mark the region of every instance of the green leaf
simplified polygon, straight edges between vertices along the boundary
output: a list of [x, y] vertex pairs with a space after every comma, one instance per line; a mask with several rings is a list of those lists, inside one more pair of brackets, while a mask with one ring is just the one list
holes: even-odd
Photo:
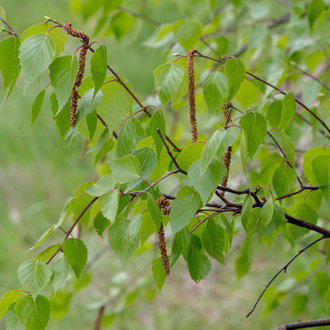
[[321, 191], [328, 205], [330, 205], [330, 156], [324, 155], [320, 155], [312, 160], [311, 164], [316, 181], [317, 181]]
[[296, 104], [295, 100], [294, 95], [291, 91], [290, 93], [286, 94], [282, 102], [281, 116], [280, 123], [280, 129], [284, 129], [289, 125], [291, 121], [294, 117], [296, 112]]
[[203, 245], [208, 254], [219, 262], [223, 264], [225, 264], [224, 259], [224, 254], [223, 256], [225, 240], [224, 230], [220, 225], [216, 224], [212, 218], [211, 218], [207, 221], [207, 224], [204, 228], [202, 235], [202, 239]]
[[161, 289], [166, 278], [166, 274], [164, 268], [161, 257], [159, 257], [152, 260], [152, 268], [153, 276], [159, 290], [161, 290]]
[[110, 162], [110, 166], [112, 171], [113, 176], [115, 177], [118, 183], [123, 184], [137, 179], [140, 178], [140, 165], [139, 161], [137, 157], [130, 155], [128, 155], [121, 158], [116, 159]]
[[0, 303], [0, 319], [3, 317], [9, 308], [11, 304], [16, 302], [24, 293], [24, 291], [23, 290], [15, 289], [17, 290], [12, 290], [5, 292], [1, 298]]
[[94, 96], [94, 89], [87, 90], [80, 100], [77, 107], [77, 115], [76, 124], [80, 122], [81, 120], [95, 111], [99, 106], [101, 102], [102, 96], [102, 92], [100, 91]]
[[98, 49], [97, 48], [91, 58], [91, 61], [90, 61], [92, 77], [94, 82], [94, 97], [96, 94], [100, 89], [105, 79], [107, 70], [107, 48], [103, 45], [101, 45]]
[[187, 262], [189, 271], [191, 277], [194, 281], [198, 282], [206, 276], [207, 276], [209, 272], [211, 269], [211, 264], [206, 256], [198, 249], [193, 245], [191, 246], [190, 246], [187, 258]]
[[261, 209], [260, 214], [261, 224], [263, 228], [266, 228], [267, 226], [271, 221], [273, 216], [274, 210], [274, 204], [273, 199], [274, 198], [270, 197]]
[[182, 253], [186, 259], [186, 253], [189, 246], [191, 237], [190, 233], [187, 228], [188, 227], [184, 227], [183, 229], [177, 232], [174, 236], [172, 244], [172, 252], [170, 265], [172, 267]]
[[226, 61], [224, 69], [225, 69], [225, 73], [228, 80], [228, 87], [227, 102], [228, 102], [235, 96], [239, 89], [242, 82], [243, 82], [245, 74], [245, 67], [243, 62], [239, 59], [234, 58], [230, 58], [230, 59]]
[[317, 20], [321, 15], [322, 11], [326, 8], [323, 0], [311, 0], [309, 4], [307, 10], [307, 15], [310, 28], [312, 28]]
[[59, 110], [57, 100], [55, 94], [56, 93], [52, 93], [50, 97], [51, 104], [51, 108], [56, 125], [59, 131], [60, 137], [61, 140], [66, 137], [67, 134], [70, 128], [70, 123], [69, 125], [70, 119], [70, 100], [68, 100], [68, 101], [62, 110], [58, 113]]
[[128, 34], [130, 30], [133, 26], [135, 22], [136, 19], [132, 16], [122, 11], [118, 12], [112, 16], [110, 23], [110, 28], [117, 40], [118, 40], [122, 37]]
[[197, 20], [189, 18], [185, 18], [177, 22], [174, 27], [175, 31], [175, 36], [178, 41], [184, 48], [187, 52], [196, 45], [197, 42], [199, 41], [202, 30], [202, 24]]
[[278, 130], [274, 130], [273, 132], [272, 130], [272, 135], [273, 135], [275, 139], [282, 148], [290, 164], [294, 165], [295, 161], [295, 155], [294, 144], [291, 138], [282, 131]]
[[176, 159], [181, 169], [188, 171], [189, 167], [199, 159], [200, 159], [204, 145], [203, 143], [191, 143], [181, 151], [178, 155]]
[[329, 149], [322, 147], [318, 147], [310, 149], [304, 154], [304, 160], [303, 165], [304, 173], [308, 181], [311, 185], [318, 185], [318, 181], [316, 177], [315, 176], [312, 166], [312, 162], [316, 157], [324, 155], [330, 157], [330, 149]]
[[316, 275], [314, 281], [317, 294], [322, 298], [324, 297], [327, 292], [330, 285], [330, 279], [329, 275], [325, 272], [321, 272], [317, 274]]
[[21, 37], [21, 42], [34, 35], [43, 33], [45, 34], [49, 34], [51, 38], [54, 42], [56, 47], [56, 55], [58, 56], [64, 49], [66, 42], [67, 44], [68, 38], [67, 33], [62, 29], [58, 28], [52, 29], [50, 32], [49, 29], [54, 25], [50, 23], [48, 24], [47, 24], [42, 23], [31, 26], [24, 31]]
[[60, 290], [52, 297], [50, 302], [51, 304], [51, 310], [52, 316], [55, 321], [60, 319], [66, 315], [73, 295], [71, 292], [67, 292], [63, 290]]
[[38, 295], [34, 301], [31, 295], [27, 295], [21, 299], [17, 302], [16, 307], [17, 313], [21, 321], [27, 330], [42, 330], [46, 328], [49, 319], [50, 313], [50, 305], [48, 299], [42, 295]]
[[[0, 17], [6, 21], [6, 13], [4, 8], [2, 8], [4, 7], [0, 5]], [[0, 22], [0, 28], [2, 28], [6, 29], [6, 27], [4, 23]]]
[[105, 217], [103, 216], [101, 212], [99, 212], [95, 217], [93, 223], [95, 229], [97, 233], [101, 238], [103, 233], [107, 228], [108, 228], [111, 222]]
[[134, 151], [133, 154], [135, 156], [139, 159], [140, 165], [141, 177], [146, 178], [150, 177], [149, 176], [153, 171], [157, 165], [157, 157], [153, 149], [149, 147], [144, 147], [146, 148], [139, 149]]
[[18, 77], [20, 70], [20, 64], [18, 59], [20, 42], [19, 38], [11, 37], [0, 42], [0, 71], [2, 75], [4, 84], [4, 89], [5, 91], [10, 84], [12, 89], [16, 81]]
[[56, 58], [49, 67], [49, 74], [50, 78], [58, 103], [59, 111], [61, 111], [71, 95], [72, 90], [75, 80], [78, 69], [78, 61], [76, 56], [64, 56]]
[[130, 151], [134, 149], [136, 145], [136, 131], [135, 126], [132, 122], [131, 120], [125, 120], [122, 126], [121, 126], [117, 141], [116, 147], [116, 151], [117, 157], [121, 157], [130, 153]]
[[194, 164], [190, 166], [188, 173], [188, 185], [191, 185], [199, 194], [204, 204], [206, 204], [214, 193], [216, 188], [218, 184], [221, 180], [226, 174], [226, 169], [223, 163], [215, 159], [211, 161], [211, 162], [207, 168], [203, 173], [201, 170], [200, 165], [200, 161], [195, 162]]
[[102, 176], [94, 185], [89, 185], [86, 189], [86, 193], [87, 193], [93, 196], [100, 196], [104, 194], [115, 187], [116, 183], [116, 178], [112, 175], [107, 174], [107, 175]]
[[43, 262], [47, 262], [58, 249], [60, 248], [61, 244], [57, 243], [59, 244], [52, 245], [48, 247], [38, 255], [35, 259]]
[[32, 113], [31, 126], [33, 125], [40, 112], [43, 102], [46, 90], [44, 89], [41, 91], [40, 91], [35, 100], [32, 107]]
[[204, 172], [207, 168], [213, 159], [218, 157], [222, 157], [225, 151], [228, 147], [232, 145], [236, 137], [235, 130], [229, 129], [226, 130], [218, 129], [207, 142], [203, 149], [201, 156], [201, 171]]
[[274, 207], [273, 215], [271, 221], [273, 223], [274, 223], [276, 228], [278, 228], [285, 224], [287, 222], [285, 217], [284, 213], [279, 206], [275, 204]]
[[244, 201], [241, 214], [241, 218], [242, 224], [244, 228], [246, 231], [247, 233], [249, 226], [248, 225], [251, 214], [253, 200], [251, 196], [249, 195], [247, 195]]
[[117, 190], [112, 190], [101, 196], [100, 200], [99, 198], [99, 203], [100, 209], [104, 216], [111, 221], [114, 221], [116, 217], [117, 213], [119, 196]]
[[66, 279], [69, 272], [69, 266], [67, 262], [66, 258], [63, 257], [56, 261], [56, 262], [54, 266], [53, 267], [53, 273], [51, 279], [51, 286], [52, 284], [54, 295], [64, 284]]
[[62, 246], [62, 249], [65, 257], [68, 263], [72, 268], [74, 271], [77, 278], [79, 278], [81, 273], [85, 266], [87, 261], [87, 249], [83, 241], [79, 239], [74, 238], [70, 238], [66, 240], [65, 240]]
[[9, 308], [7, 312], [5, 317], [5, 321], [6, 329], [9, 330], [16, 330], [18, 326], [19, 322], [19, 319], [16, 310], [16, 305], [14, 304], [12, 304]]
[[177, 64], [163, 64], [154, 70], [154, 76], [156, 88], [160, 99], [163, 104], [167, 104], [173, 95], [177, 92], [184, 75], [184, 68]]
[[50, 267], [45, 263], [38, 260], [29, 260], [31, 261], [26, 261], [20, 265], [17, 271], [18, 278], [24, 289], [30, 292], [33, 297], [37, 296], [41, 291], [48, 283], [52, 275], [52, 271]]
[[22, 68], [24, 75], [25, 80], [24, 89], [25, 91], [34, 80], [38, 77], [48, 68], [52, 61], [55, 54], [55, 45], [51, 37], [47, 34], [38, 34], [30, 37], [23, 41], [20, 47], [20, 52], [19, 57]]
[[263, 141], [266, 135], [267, 128], [266, 119], [260, 114], [252, 111], [244, 115], [240, 120], [240, 124], [243, 129], [247, 144], [247, 149], [251, 159], [256, 151], [258, 147]]
[[201, 206], [201, 202], [200, 198], [195, 190], [189, 187], [182, 187], [177, 194], [177, 198], [171, 203], [171, 211], [170, 215], [171, 221], [171, 226], [173, 233], [176, 233], [187, 225], [196, 212]]
[[278, 197], [282, 196], [290, 192], [294, 186], [296, 182], [296, 174], [295, 170], [287, 165], [287, 164], [284, 163], [276, 169], [274, 173], [272, 183], [275, 191]]
[[115, 223], [109, 227], [109, 244], [111, 249], [116, 255], [119, 259], [122, 265], [125, 266], [130, 258], [135, 252], [139, 245], [139, 231], [142, 222], [140, 213], [130, 221], [122, 218], [117, 219]]
[[[133, 103], [133, 99], [120, 83], [116, 81], [112, 81], [102, 86], [101, 90], [103, 94], [102, 100], [98, 112], [103, 119], [104, 119], [111, 129], [116, 129], [123, 119], [131, 114], [131, 108]], [[134, 91], [130, 83], [125, 79], [121, 78], [124, 83], [134, 92]], [[115, 77], [107, 77], [107, 80], [113, 80]]]
[[203, 84], [203, 88], [204, 98], [211, 114], [213, 114], [220, 111], [224, 104], [226, 97], [229, 92], [228, 87], [228, 81], [226, 76], [222, 72], [217, 71], [212, 73], [208, 75]]
[[151, 120], [150, 121], [150, 129], [152, 137], [155, 143], [157, 152], [157, 156], [159, 157], [162, 149], [164, 146], [162, 141], [157, 131], [157, 127], [159, 129], [164, 139], [166, 135], [166, 133], [165, 120], [163, 114], [160, 110], [157, 110], [152, 116]]
[[161, 213], [159, 207], [157, 203], [151, 194], [148, 193], [147, 203], [148, 209], [156, 226], [156, 228], [158, 231], [160, 226], [161, 220]]
[[236, 273], [239, 278], [240, 278], [246, 274], [249, 270], [251, 264], [253, 252], [254, 252], [258, 244], [258, 240], [257, 233], [253, 233], [255, 234], [247, 234], [246, 238], [241, 246], [241, 253], [239, 257], [236, 261]]

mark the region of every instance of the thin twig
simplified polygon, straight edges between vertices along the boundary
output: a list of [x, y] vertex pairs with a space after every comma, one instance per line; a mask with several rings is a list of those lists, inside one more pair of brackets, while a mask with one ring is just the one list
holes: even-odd
[[13, 32], [13, 30], [10, 26], [4, 19], [0, 17], [0, 21], [8, 28], [10, 34], [14, 36], [14, 37], [18, 37], [18, 36], [14, 30]]
[[97, 317], [95, 321], [94, 328], [94, 330], [100, 330], [101, 328], [102, 319], [104, 314], [105, 306], [106, 305], [102, 305], [98, 310]]
[[[98, 195], [98, 197], [94, 197], [85, 207], [81, 213], [79, 215], [73, 224], [67, 232], [65, 237], [64, 240], [64, 241], [68, 239], [73, 230], [80, 220], [85, 213], [88, 209], [99, 197]], [[61, 245], [49, 259], [46, 263], [47, 264], [49, 264], [58, 253], [62, 250], [62, 245], [64, 244], [61, 244]]]
[[326, 319], [321, 319], [305, 321], [300, 321], [295, 323], [285, 324], [287, 325], [282, 325], [277, 328], [280, 330], [284, 330], [295, 329], [308, 328], [315, 327], [326, 326], [330, 325], [330, 318]]
[[303, 186], [302, 188], [297, 191], [290, 193], [287, 194], [276, 198], [276, 200], [279, 200], [293, 196], [302, 192], [306, 190], [317, 190], [320, 188], [316, 186]]
[[282, 272], [286, 273], [286, 271], [290, 264], [301, 254], [309, 248], [318, 242], [326, 238], [327, 237], [323, 236], [312, 242], [298, 252], [288, 263], [277, 272], [274, 276], [266, 285], [262, 292], [258, 298], [256, 302], [250, 311], [246, 316], [247, 317], [249, 317], [254, 311], [259, 302], [264, 294], [268, 288], [277, 277]]

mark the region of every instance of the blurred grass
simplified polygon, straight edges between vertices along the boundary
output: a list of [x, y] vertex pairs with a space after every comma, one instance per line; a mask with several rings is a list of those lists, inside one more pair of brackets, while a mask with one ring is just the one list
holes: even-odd
[[[66, 199], [73, 194], [79, 185], [93, 176], [94, 172], [91, 161], [81, 159], [82, 141], [69, 146], [67, 142], [59, 142], [57, 130], [51, 116], [49, 104], [45, 103], [39, 117], [34, 126], [30, 128], [31, 108], [36, 92], [32, 89], [22, 96], [22, 79], [20, 78], [14, 92], [1, 111], [0, 132], [0, 211], [1, 217], [0, 264], [0, 294], [9, 289], [19, 286], [15, 271], [22, 261], [34, 257], [35, 253], [27, 254], [27, 249], [31, 247], [40, 235], [57, 220]], [[241, 280], [237, 279], [235, 272], [235, 260], [239, 253], [238, 245], [228, 257], [226, 267], [217, 264], [207, 278], [197, 285], [190, 279], [187, 269], [182, 261], [175, 266], [162, 291], [152, 302], [138, 294], [136, 301], [121, 312], [114, 322], [114, 329], [184, 329], [272, 329], [274, 325], [288, 322], [300, 318], [308, 318], [312, 315], [325, 316], [322, 300], [316, 295], [311, 298], [308, 304], [309, 315], [303, 313], [293, 317], [291, 309], [291, 297], [284, 297], [278, 309], [262, 318], [262, 308], [266, 303], [262, 300], [254, 315], [248, 321], [245, 316], [265, 284], [282, 265], [294, 254], [282, 238], [275, 241], [271, 251], [260, 247], [251, 267], [251, 272]], [[59, 321], [50, 321], [48, 329], [91, 329], [96, 316], [96, 311], [86, 309], [86, 304], [96, 301], [109, 292], [113, 278], [122, 268], [115, 256], [108, 253], [92, 269], [93, 277], [90, 286], [78, 292], [73, 299], [67, 316]], [[2, 0], [1, 4], [6, 8], [8, 22], [20, 35], [26, 27], [43, 21], [43, 15], [53, 16], [62, 21], [70, 21], [86, 31], [92, 31], [95, 22], [91, 21], [86, 24], [70, 12], [68, 1], [45, 1], [31, 0], [27, 2], [16, 0]], [[153, 84], [152, 79], [145, 79], [161, 61], [158, 50], [142, 50], [142, 46], [131, 45], [122, 47], [112, 40], [110, 46], [110, 61], [118, 72], [129, 79], [140, 93], [150, 93]], [[150, 274], [150, 261], [156, 250], [152, 249], [149, 254], [136, 258], [127, 268], [128, 279], [125, 285], [130, 286], [138, 281], [137, 274], [149, 272], [147, 277], [150, 288], [154, 288]], [[88, 238], [89, 257], [93, 256], [106, 243], [95, 236]], [[305, 265], [302, 257], [288, 270], [288, 274], [280, 276], [276, 283], [284, 282]], [[109, 313], [114, 310], [119, 302], [115, 297], [105, 312]], [[62, 233], [58, 231], [51, 240], [62, 239]]]

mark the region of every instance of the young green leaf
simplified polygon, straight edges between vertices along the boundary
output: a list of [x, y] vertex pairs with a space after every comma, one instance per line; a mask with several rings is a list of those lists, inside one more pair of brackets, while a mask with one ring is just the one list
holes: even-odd
[[107, 48], [103, 45], [100, 46], [100, 47], [96, 49], [92, 56], [90, 61], [92, 77], [94, 82], [94, 93], [93, 98], [96, 94], [100, 89], [105, 79], [107, 70]]
[[41, 91], [40, 91], [35, 100], [32, 107], [32, 113], [31, 126], [33, 125], [40, 112], [43, 102], [46, 90], [44, 89]]
[[247, 144], [247, 149], [251, 159], [256, 151], [258, 147], [263, 141], [266, 135], [267, 126], [265, 118], [261, 114], [254, 112], [249, 112], [240, 119], [240, 124], [243, 129]]
[[296, 174], [295, 170], [287, 165], [287, 164], [284, 163], [276, 169], [274, 173], [272, 182], [273, 184], [274, 189], [278, 197], [286, 194], [290, 192], [294, 186], [296, 181]]
[[57, 100], [55, 94], [56, 93], [52, 93], [50, 97], [51, 104], [51, 108], [56, 125], [59, 131], [60, 136], [60, 140], [64, 139], [70, 129], [70, 123], [69, 125], [70, 119], [70, 99], [59, 113], [58, 112], [59, 110]]
[[253, 198], [249, 195], [247, 195], [244, 201], [241, 214], [241, 221], [243, 226], [246, 231], [247, 233], [248, 231], [248, 224], [251, 214]]
[[63, 286], [67, 276], [69, 272], [69, 266], [67, 262], [66, 258], [63, 257], [56, 261], [56, 262], [54, 266], [53, 267], [53, 273], [51, 279], [51, 286], [52, 284], [54, 294]]
[[159, 257], [152, 260], [152, 268], [153, 276], [159, 290], [161, 290], [161, 289], [166, 278], [166, 274], [164, 268], [161, 257]]
[[317, 20], [321, 15], [322, 11], [326, 8], [323, 0], [311, 0], [309, 4], [307, 10], [307, 15], [310, 28], [312, 28]]
[[24, 75], [25, 80], [24, 89], [25, 91], [34, 80], [38, 77], [48, 68], [52, 61], [56, 51], [54, 42], [48, 34], [37, 34], [30, 37], [23, 41], [20, 47], [20, 52], [19, 57], [22, 68]]
[[78, 69], [78, 61], [76, 56], [62, 56], [57, 58], [53, 61], [49, 67], [49, 72], [51, 83], [54, 89], [55, 94], [58, 102], [59, 111], [61, 111], [71, 95], [71, 93], [75, 80]]
[[312, 160], [312, 167], [314, 175], [319, 185], [321, 191], [328, 205], [330, 205], [330, 156], [324, 155], [320, 155]]
[[148, 210], [149, 211], [156, 226], [157, 230], [159, 229], [161, 221], [161, 213], [159, 207], [157, 203], [151, 194], [148, 194], [147, 202]]
[[16, 289], [18, 290], [12, 290], [5, 292], [1, 298], [0, 303], [0, 319], [4, 316], [11, 304], [16, 302], [24, 293], [24, 291], [22, 290]]
[[24, 289], [30, 292], [33, 297], [37, 296], [41, 291], [48, 283], [52, 275], [52, 271], [50, 267], [45, 263], [38, 260], [29, 260], [31, 261], [26, 261], [20, 265], [17, 271], [18, 278]]
[[183, 228], [184, 228], [195, 214], [197, 210], [201, 207], [201, 201], [199, 196], [197, 192], [193, 189], [189, 187], [185, 186], [186, 187], [181, 188], [177, 194], [177, 198], [171, 203], [171, 211], [170, 215], [171, 221], [171, 227], [174, 234]]
[[224, 254], [223, 256], [225, 239], [224, 230], [220, 225], [216, 224], [215, 223], [213, 219], [212, 218], [208, 220], [207, 219], [207, 224], [204, 228], [202, 235], [202, 239], [203, 245], [208, 254], [219, 262], [223, 264], [225, 263], [224, 260]]
[[113, 176], [115, 177], [118, 183], [123, 184], [138, 179], [140, 176], [140, 165], [139, 161], [137, 157], [130, 155], [128, 155], [114, 160], [110, 162], [110, 166], [112, 171]]
[[99, 198], [99, 203], [100, 209], [104, 216], [111, 221], [114, 221], [116, 217], [118, 206], [119, 195], [117, 190], [113, 190], [108, 192], [101, 196], [100, 200]]
[[97, 233], [101, 238], [103, 233], [107, 228], [108, 228], [111, 222], [105, 217], [103, 215], [100, 211], [95, 217], [93, 223], [95, 229]]
[[290, 123], [291, 121], [294, 117], [296, 112], [296, 104], [295, 100], [294, 95], [291, 91], [290, 93], [286, 94], [283, 100], [282, 105], [281, 113], [280, 126], [281, 129], [285, 129]]
[[117, 141], [116, 150], [117, 157], [121, 157], [130, 153], [130, 151], [134, 149], [136, 144], [136, 131], [135, 126], [132, 122], [131, 120], [125, 120], [122, 126], [121, 126]]
[[10, 84], [12, 89], [18, 77], [20, 70], [20, 65], [18, 57], [19, 55], [19, 50], [20, 42], [19, 38], [11, 37], [0, 42], [0, 72], [1, 72], [4, 84], [4, 89], [5, 91]]
[[206, 103], [211, 114], [213, 114], [220, 111], [224, 104], [226, 97], [228, 93], [228, 81], [226, 76], [222, 72], [217, 71], [212, 73], [208, 75], [203, 84], [204, 100], [205, 98]]
[[227, 102], [231, 102], [229, 101], [235, 96], [239, 89], [242, 82], [243, 82], [245, 74], [245, 67], [243, 63], [240, 59], [232, 58], [231, 58], [226, 61], [225, 66], [225, 72], [228, 82], [228, 87]]
[[175, 36], [178, 41], [184, 48], [187, 52], [195, 46], [198, 41], [199, 41], [202, 29], [202, 24], [197, 20], [189, 18], [185, 18], [177, 22], [174, 27], [175, 31]]
[[70, 238], [66, 240], [65, 240], [62, 246], [63, 252], [66, 259], [68, 263], [72, 268], [77, 278], [79, 278], [82, 271], [86, 264], [87, 260], [87, 249], [85, 245], [82, 240], [74, 238]]
[[122, 218], [117, 219], [115, 223], [109, 227], [109, 244], [111, 249], [116, 255], [119, 259], [122, 265], [125, 266], [138, 247], [139, 245], [139, 230], [141, 226], [142, 221], [140, 213], [134, 217], [134, 219], [130, 221]]
[[94, 96], [94, 89], [87, 90], [84, 94], [78, 104], [77, 111], [77, 115], [76, 124], [81, 121], [81, 120], [95, 111], [99, 106], [101, 102], [102, 96], [102, 92], [100, 91]]
[[165, 120], [163, 114], [160, 110], [157, 110], [152, 116], [149, 127], [150, 127], [151, 135], [155, 143], [157, 152], [157, 156], [159, 157], [161, 151], [164, 145], [157, 131], [157, 127], [159, 129], [163, 137], [165, 138], [166, 134]]
[[160, 99], [163, 104], [166, 104], [177, 91], [183, 78], [184, 74], [184, 68], [178, 64], [174, 64], [168, 63], [170, 64], [164, 64], [160, 66], [154, 70], [154, 76], [156, 88]]
[[17, 313], [22, 323], [27, 330], [44, 330], [47, 326], [50, 314], [50, 304], [47, 298], [39, 294], [34, 301], [33, 297], [31, 295], [27, 295], [21, 299], [17, 302], [16, 307]]
[[140, 163], [141, 177], [146, 178], [150, 177], [149, 176], [153, 171], [157, 165], [157, 157], [153, 149], [149, 147], [144, 147], [146, 148], [139, 149], [134, 151], [133, 154], [135, 156], [139, 159]]
[[270, 222], [273, 216], [274, 209], [274, 205], [272, 197], [270, 197], [261, 209], [260, 214], [261, 226], [264, 228], [268, 227], [267, 226]]
[[211, 269], [211, 264], [205, 254], [203, 253], [197, 248], [194, 245], [190, 246], [189, 251], [187, 257], [187, 261], [189, 272], [191, 277], [194, 281], [198, 282], [206, 276], [207, 276], [209, 272]]
[[191, 235], [188, 230], [186, 226], [183, 229], [177, 232], [174, 236], [172, 244], [172, 252], [170, 266], [173, 266], [181, 254], [183, 255], [186, 260], [187, 252], [187, 250], [189, 246], [191, 237]]

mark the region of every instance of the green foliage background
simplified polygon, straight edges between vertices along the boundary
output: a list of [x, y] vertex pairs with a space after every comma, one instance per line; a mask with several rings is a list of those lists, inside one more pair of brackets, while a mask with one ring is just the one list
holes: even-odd
[[[222, 329], [269, 329], [275, 325], [298, 319], [322, 318], [328, 316], [323, 291], [327, 291], [329, 267], [315, 249], [313, 254], [298, 259], [267, 293], [253, 316], [246, 321], [245, 316], [265, 284], [273, 275], [300, 247], [300, 243], [310, 242], [307, 238], [297, 241], [295, 249], [281, 236], [269, 249], [259, 246], [253, 258], [250, 272], [239, 280], [235, 271], [235, 261], [240, 255], [240, 247], [244, 239], [243, 231], [237, 235], [230, 253], [226, 258], [226, 267], [212, 261], [213, 269], [205, 279], [198, 284], [191, 280], [186, 265], [181, 258], [159, 294], [152, 278], [150, 260], [158, 255], [157, 247], [150, 241], [148, 251], [135, 257], [124, 270], [116, 257], [109, 251], [78, 280], [70, 278], [68, 291], [51, 306], [55, 312], [48, 326], [49, 329], [91, 329], [96, 317], [96, 309], [107, 299], [106, 321], [116, 329], [218, 329], [220, 321]], [[79, 185], [94, 176], [92, 156], [81, 159], [82, 139], [77, 139], [69, 146], [68, 141], [60, 142], [50, 109], [50, 103], [47, 99], [32, 129], [30, 125], [32, 104], [39, 90], [35, 84], [22, 96], [24, 79], [20, 76], [12, 95], [1, 110], [0, 133], [0, 209], [1, 219], [0, 262], [0, 295], [11, 288], [20, 287], [15, 270], [24, 261], [35, 257], [36, 252], [27, 252], [41, 234], [56, 222], [67, 198], [75, 194]], [[322, 51], [329, 57], [329, 10], [324, 10], [314, 23], [314, 29], [310, 30], [307, 17], [291, 29], [278, 30], [277, 36], [277, 48], [273, 48], [273, 37], [264, 26], [289, 11], [285, 1], [254, 1], [246, 3], [248, 12], [239, 16], [240, 11], [235, 9], [236, 1], [228, 4], [220, 1], [154, 1], [147, 3], [144, 15], [162, 23], [174, 23], [184, 17], [201, 19], [203, 25], [215, 12], [210, 6], [224, 10], [219, 19], [215, 17], [214, 24], [233, 27], [233, 31], [228, 32], [229, 38], [216, 40], [217, 50], [224, 55], [232, 54], [246, 43], [249, 47], [240, 57], [251, 72], [261, 73], [275, 83], [285, 76], [282, 70], [292, 71], [291, 60], [311, 72], [317, 67]], [[107, 46], [111, 66], [131, 83], [138, 94], [144, 96], [152, 93], [154, 89], [153, 71], [171, 57], [166, 47], [150, 47], [155, 27], [136, 18], [131, 31], [119, 26], [119, 40], [110, 33], [101, 33], [94, 38], [102, 40]], [[92, 36], [101, 16], [100, 11], [84, 19], [87, 14], [78, 10], [79, 1], [48, 1], [32, 0], [27, 4], [17, 0], [2, 0], [0, 4], [6, 9], [7, 21], [19, 35], [29, 26], [43, 21], [43, 14], [63, 22], [70, 21], [74, 27]], [[319, 114], [329, 123], [329, 104], [327, 91], [314, 81], [298, 74], [285, 87], [301, 91], [303, 100], [309, 107], [319, 100]], [[261, 95], [255, 85], [246, 80], [239, 96], [241, 109], [247, 110]], [[181, 141], [189, 139], [188, 107], [182, 104], [176, 138]], [[90, 258], [107, 244], [94, 234], [84, 237]], [[201, 118], [201, 127], [210, 135], [218, 124]], [[303, 12], [306, 4], [300, 1], [291, 1], [291, 19], [294, 12]], [[63, 238], [63, 233], [58, 229], [49, 239], [48, 245], [59, 243]], [[307, 139], [308, 147], [325, 144], [325, 138]], [[297, 126], [291, 125], [285, 132], [293, 139], [298, 136]], [[260, 175], [259, 169], [250, 168], [248, 176], [251, 182]], [[320, 216], [329, 221], [329, 212], [322, 201]], [[124, 8], [138, 9], [137, 2], [130, 0], [123, 3]], [[71, 40], [67, 46], [72, 52], [79, 43]], [[308, 117], [312, 122], [314, 137], [319, 123]], [[321, 78], [329, 85], [329, 70]], [[167, 130], [174, 121], [168, 115]], [[196, 59], [197, 66], [202, 64], [202, 59]], [[239, 180], [239, 174], [234, 174], [233, 180]], [[70, 307], [65, 309], [72, 295]], [[311, 274], [318, 275], [309, 280]], [[259, 159], [266, 157], [259, 153]]]

